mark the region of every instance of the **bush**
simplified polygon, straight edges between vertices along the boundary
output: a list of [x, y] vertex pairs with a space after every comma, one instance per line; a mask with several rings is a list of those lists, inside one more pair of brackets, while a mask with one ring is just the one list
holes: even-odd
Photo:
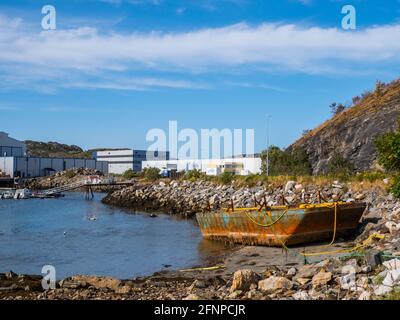
[[375, 145], [377, 149], [378, 153], [378, 161], [386, 170], [391, 171], [396, 171], [400, 170], [400, 133], [397, 129], [397, 131], [384, 134], [378, 137], [375, 141]]
[[328, 164], [328, 174], [330, 174], [338, 176], [345, 176], [343, 177], [349, 176], [353, 174], [355, 169], [353, 163], [349, 160], [345, 159], [340, 153], [336, 151], [333, 155]]
[[339, 103], [340, 104], [334, 103], [333, 102], [330, 106], [331, 112], [333, 116], [337, 115], [344, 111], [346, 108], [343, 104]]
[[[272, 145], [269, 149], [269, 173], [271, 176], [286, 175], [310, 175], [312, 172], [311, 166], [306, 153], [302, 148], [294, 148], [290, 150], [282, 150], [278, 147]], [[262, 169], [263, 173], [266, 173], [266, 160], [267, 154], [265, 150], [261, 156], [263, 160]]]
[[74, 169], [70, 169], [65, 172], [65, 177], [69, 179], [71, 179], [75, 177], [76, 175], [76, 171], [72, 170]]
[[224, 184], [224, 185], [232, 183], [234, 176], [234, 174], [229, 172], [223, 172], [219, 177], [219, 179], [220, 183]]
[[199, 170], [195, 169], [193, 170], [187, 171], [184, 175], [184, 179], [186, 180], [195, 181], [203, 176], [202, 172]]
[[396, 198], [400, 198], [400, 175], [399, 175], [394, 178], [394, 181], [390, 189], [390, 191], [394, 196]]
[[143, 171], [143, 176], [144, 176], [146, 180], [153, 181], [154, 181], [160, 178], [160, 169], [156, 168], [145, 168]]
[[132, 179], [136, 177], [137, 177], [137, 173], [132, 170], [133, 169], [130, 169], [126, 170], [123, 174], [123, 178], [126, 179]]
[[382, 180], [388, 177], [388, 175], [384, 173], [380, 172], [362, 172], [364, 173], [359, 173], [355, 176], [355, 180], [360, 182], [365, 181], [371, 182], [372, 183], [378, 180]]

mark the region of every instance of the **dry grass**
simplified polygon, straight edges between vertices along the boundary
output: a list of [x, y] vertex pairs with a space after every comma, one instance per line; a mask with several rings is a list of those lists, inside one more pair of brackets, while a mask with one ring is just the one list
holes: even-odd
[[379, 95], [375, 91], [368, 94], [355, 105], [339, 114], [331, 118], [296, 141], [293, 145], [301, 145], [307, 140], [318, 134], [321, 131], [329, 127], [337, 126], [354, 118], [363, 114], [368, 113], [372, 113], [379, 112], [381, 108], [390, 102], [392, 103], [397, 100], [400, 101], [400, 80], [396, 80], [389, 84], [384, 87]]

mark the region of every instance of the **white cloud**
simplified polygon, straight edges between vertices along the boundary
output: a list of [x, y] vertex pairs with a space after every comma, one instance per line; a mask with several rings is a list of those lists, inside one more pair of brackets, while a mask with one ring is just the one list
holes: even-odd
[[172, 80], [156, 78], [130, 78], [128, 79], [115, 79], [106, 81], [94, 82], [73, 82], [64, 84], [63, 87], [72, 88], [79, 88], [102, 89], [118, 90], [129, 91], [143, 91], [155, 88], [187, 89], [209, 89], [210, 87], [205, 84], [200, 84], [188, 81], [176, 80]]
[[[115, 32], [103, 33], [96, 29], [87, 27], [49, 32], [35, 32], [26, 27], [21, 19], [9, 19], [0, 16], [0, 68], [3, 78], [21, 80], [31, 77], [36, 81], [42, 77], [49, 80], [62, 78], [66, 75], [79, 77], [108, 75], [99, 82], [111, 87], [136, 87], [138, 83], [108, 83], [109, 75], [125, 75], [129, 72], [140, 70], [162, 73], [168, 71], [184, 73], [217, 71], [223, 73], [236, 68], [252, 67], [256, 70], [273, 69], [310, 73], [324, 73], [329, 70], [352, 69], [355, 64], [363, 68], [383, 63], [398, 63], [400, 52], [400, 25], [373, 26], [367, 29], [350, 32], [334, 28], [304, 27], [288, 24], [265, 24], [251, 26], [244, 23], [218, 28], [208, 28], [184, 32], [115, 33]], [[194, 83], [181, 80], [164, 80], [160, 79], [145, 86], [184, 88], [203, 87]]]

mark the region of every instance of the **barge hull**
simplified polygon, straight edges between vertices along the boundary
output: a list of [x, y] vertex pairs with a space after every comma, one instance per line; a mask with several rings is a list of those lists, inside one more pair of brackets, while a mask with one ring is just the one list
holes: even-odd
[[[196, 215], [200, 228], [205, 239], [217, 240], [248, 245], [278, 246], [287, 245], [297, 245], [306, 243], [328, 241], [333, 238], [335, 229], [335, 215], [336, 217], [336, 238], [340, 237], [344, 238], [350, 236], [357, 227], [360, 220], [366, 208], [365, 204], [355, 204], [337, 205], [336, 216], [334, 207], [323, 207], [287, 209], [287, 213], [280, 219], [279, 218], [282, 214], [283, 210], [273, 210], [269, 217], [264, 210], [260, 212], [256, 210], [247, 212], [253, 218], [251, 219], [243, 212], [237, 211], [233, 212], [199, 213]], [[265, 227], [258, 225], [254, 221], [264, 224], [278, 220], [273, 226]]]

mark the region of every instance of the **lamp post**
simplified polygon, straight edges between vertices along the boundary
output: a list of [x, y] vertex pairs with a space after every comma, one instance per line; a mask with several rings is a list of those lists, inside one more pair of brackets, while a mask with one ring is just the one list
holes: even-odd
[[4, 171], [4, 175], [6, 175], [6, 157], [7, 153], [5, 152], [4, 151], [3, 159], [4, 163], [3, 167]]

